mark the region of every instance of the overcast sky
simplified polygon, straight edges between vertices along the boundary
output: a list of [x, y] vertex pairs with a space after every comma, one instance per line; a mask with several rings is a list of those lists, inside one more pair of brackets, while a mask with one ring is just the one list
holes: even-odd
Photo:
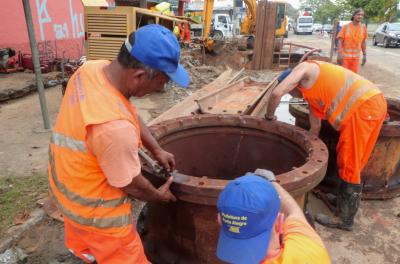
[[290, 4], [291, 2], [291, 5], [295, 8], [299, 8], [300, 2], [299, 0], [287, 0]]

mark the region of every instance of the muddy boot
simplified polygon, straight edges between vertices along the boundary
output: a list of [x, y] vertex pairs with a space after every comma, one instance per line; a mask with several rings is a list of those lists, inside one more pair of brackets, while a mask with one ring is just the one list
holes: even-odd
[[354, 219], [359, 207], [361, 196], [361, 192], [362, 188], [360, 184], [352, 184], [342, 181], [339, 192], [336, 198], [336, 216], [332, 217], [322, 214], [318, 214], [315, 220], [322, 225], [333, 228], [337, 228], [349, 231], [351, 231], [353, 227]]

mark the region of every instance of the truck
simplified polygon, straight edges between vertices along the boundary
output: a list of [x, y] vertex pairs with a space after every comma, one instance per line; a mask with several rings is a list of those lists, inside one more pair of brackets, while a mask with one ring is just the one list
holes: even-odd
[[[233, 35], [233, 24], [231, 18], [228, 14], [213, 14], [211, 22], [211, 28], [210, 35], [215, 39], [219, 39], [232, 37]], [[188, 15], [198, 22], [198, 24], [193, 23], [191, 26], [191, 30], [193, 34], [193, 36], [197, 37], [201, 37], [203, 34], [203, 29], [204, 25], [203, 21], [203, 17], [202, 15], [198, 15], [192, 16]]]
[[303, 16], [298, 16], [295, 21], [293, 27], [295, 35], [296, 34], [312, 34], [313, 30], [313, 17], [309, 15], [307, 16], [305, 16], [301, 15]]

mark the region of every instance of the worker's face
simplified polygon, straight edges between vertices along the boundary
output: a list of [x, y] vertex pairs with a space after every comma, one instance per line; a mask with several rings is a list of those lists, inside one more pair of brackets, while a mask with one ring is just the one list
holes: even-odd
[[364, 13], [362, 10], [360, 13], [359, 11], [356, 15], [355, 13], [354, 20], [354, 21], [358, 22], [362, 22], [362, 21], [364, 17]]
[[130, 92], [130, 96], [140, 97], [159, 91], [163, 90], [165, 84], [169, 81], [169, 77], [165, 73], [158, 71], [152, 73], [152, 74], [148, 72], [143, 70], [140, 74], [133, 75], [127, 78], [127, 87]]

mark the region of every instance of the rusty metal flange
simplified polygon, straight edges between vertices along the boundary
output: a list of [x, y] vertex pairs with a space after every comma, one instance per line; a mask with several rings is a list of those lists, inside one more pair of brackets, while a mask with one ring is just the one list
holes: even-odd
[[[200, 115], [181, 118], [165, 121], [150, 127], [153, 134], [163, 148], [174, 153], [177, 152], [167, 148], [170, 144], [188, 137], [192, 137], [201, 134], [238, 133], [245, 137], [250, 136], [259, 137], [261, 142], [263, 136], [275, 141], [282, 146], [289, 143], [294, 149], [304, 160], [304, 164], [298, 164], [298, 168], [291, 168], [282, 173], [278, 173], [277, 177], [280, 181], [281, 185], [294, 196], [301, 195], [305, 193], [314, 187], [321, 181], [325, 174], [327, 166], [328, 155], [328, 151], [325, 145], [321, 140], [302, 129], [277, 121], [266, 121], [261, 119], [248, 116], [228, 115]], [[175, 175], [171, 188], [174, 194], [181, 200], [197, 204], [214, 205], [220, 192], [228, 182], [230, 180], [214, 175], [189, 175], [182, 172]], [[195, 149], [191, 149], [185, 153], [194, 152], [198, 151]], [[274, 152], [268, 153], [273, 156]], [[182, 148], [187, 147], [183, 144]], [[178, 163], [177, 169], [180, 170]], [[278, 160], [275, 162], [284, 162]], [[286, 158], [290, 159], [290, 155]]]

